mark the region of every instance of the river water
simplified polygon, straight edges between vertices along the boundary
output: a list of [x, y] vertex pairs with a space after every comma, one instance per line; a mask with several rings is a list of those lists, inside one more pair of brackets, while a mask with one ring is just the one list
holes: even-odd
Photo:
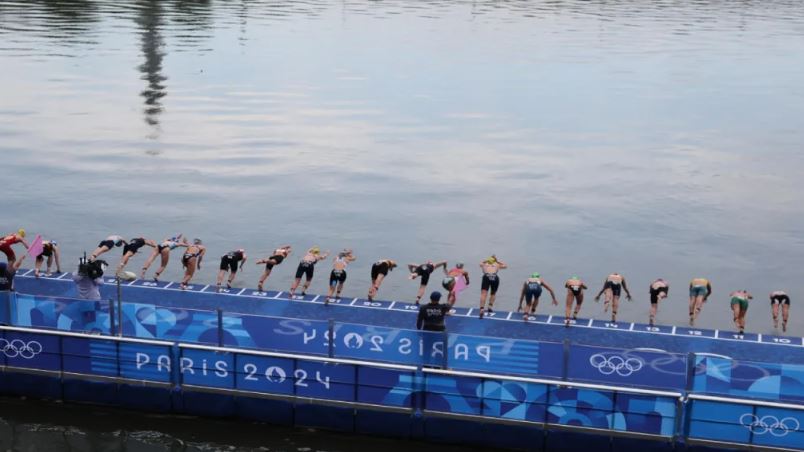
[[[575, 273], [596, 291], [609, 271], [625, 274], [636, 301], [621, 308], [621, 320], [647, 320], [647, 285], [658, 276], [671, 282], [670, 298], [660, 308], [659, 323], [686, 323], [686, 287], [692, 276], [710, 277], [715, 290], [698, 323], [704, 327], [731, 328], [727, 293], [744, 287], [757, 296], [748, 315], [749, 331], [772, 333], [767, 293], [787, 289], [793, 300], [790, 331], [800, 335], [804, 324], [800, 264], [804, 249], [804, 152], [804, 10], [798, 0], [690, 1], [335, 1], [3, 0], [0, 4], [0, 170], [5, 185], [0, 230], [23, 228], [60, 241], [67, 269], [72, 269], [79, 254], [110, 234], [161, 239], [177, 232], [206, 240], [210, 258], [195, 280], [212, 283], [218, 256], [239, 247], [260, 258], [280, 244], [329, 249], [353, 248], [359, 260], [350, 266], [345, 295], [364, 296], [373, 260], [389, 257], [405, 263], [428, 259], [466, 262], [475, 282], [458, 302], [466, 307], [477, 304], [480, 260], [493, 253], [506, 262], [497, 307], [514, 308], [522, 279], [537, 270], [555, 287]], [[378, 298], [410, 300], [417, 287], [398, 269], [385, 282]], [[272, 274], [268, 288], [288, 289], [299, 252]], [[236, 284], [254, 288], [260, 269], [250, 263]], [[327, 264], [321, 264], [311, 292], [325, 292]], [[176, 280], [182, 271], [176, 255], [165, 277]], [[601, 307], [588, 302], [582, 314], [604, 318]], [[129, 267], [136, 271], [145, 257], [140, 253]], [[561, 310], [543, 303], [543, 313], [559, 314]]]

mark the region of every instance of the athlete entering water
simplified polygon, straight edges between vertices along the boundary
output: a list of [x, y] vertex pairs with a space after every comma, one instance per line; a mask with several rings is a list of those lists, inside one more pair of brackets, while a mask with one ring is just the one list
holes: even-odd
[[193, 244], [189, 246], [182, 257], [182, 264], [185, 270], [185, 274], [180, 286], [180, 289], [185, 290], [197, 269], [201, 270], [201, 264], [207, 248], [202, 243], [201, 239], [197, 238], [193, 240]]
[[398, 266], [394, 260], [388, 259], [383, 259], [373, 263], [371, 270], [371, 277], [372, 285], [369, 290], [367, 298], [371, 301], [376, 295], [382, 283], [389, 271], [391, 271]]
[[21, 228], [17, 232], [8, 234], [0, 239], [0, 250], [6, 255], [9, 268], [12, 267], [16, 259], [16, 255], [11, 246], [20, 242], [27, 250], [29, 248], [29, 244], [23, 239], [26, 235], [26, 231]]
[[410, 274], [409, 278], [412, 280], [420, 276], [420, 283], [415, 303], [418, 306], [428, 284], [431, 273], [437, 268], [442, 267], [446, 271], [447, 261], [441, 261], [437, 263], [433, 263], [433, 261], [429, 260], [422, 264], [408, 264]]
[[348, 265], [356, 259], [351, 249], [345, 249], [336, 256], [333, 260], [333, 268], [330, 275], [328, 293], [324, 304], [328, 304], [332, 297], [334, 291], [336, 291], [335, 299], [339, 300], [341, 297], [341, 293], [347, 276], [346, 269]]
[[701, 310], [703, 305], [711, 294], [712, 290], [709, 280], [705, 278], [695, 278], [690, 282], [689, 291], [689, 325], [693, 327]]
[[[577, 321], [577, 317], [584, 299], [584, 290], [588, 289], [584, 282], [577, 276], [573, 276], [565, 282], [565, 287], [567, 290], [565, 312], [565, 326], [570, 326], [570, 314], [572, 313], [572, 319]], [[573, 311], [573, 301], [575, 306]]]
[[497, 259], [496, 255], [493, 255], [480, 263], [483, 274], [481, 285], [480, 307], [479, 318], [483, 318], [486, 310], [485, 305], [487, 296], [490, 293], [488, 311], [489, 313], [493, 312], [493, 307], [500, 282], [498, 271], [507, 268], [508, 265]]
[[292, 300], [295, 296], [295, 291], [299, 284], [303, 275], [307, 278], [306, 279], [302, 289], [302, 296], [306, 296], [306, 291], [309, 287], [313, 277], [315, 264], [319, 261], [327, 258], [329, 254], [329, 250], [322, 254], [319, 247], [312, 247], [307, 252], [298, 265], [294, 282], [290, 289], [289, 296]]
[[109, 251], [113, 248], [122, 246], [128, 244], [121, 236], [117, 235], [111, 235], [99, 243], [98, 247], [91, 254], [89, 260], [95, 260], [101, 255]]
[[246, 253], [244, 249], [237, 249], [239, 250], [232, 251], [221, 257], [221, 259], [218, 276], [216, 281], [217, 291], [220, 292], [222, 283], [228, 271], [230, 274], [226, 286], [227, 290], [231, 290], [231, 285], [235, 278], [238, 271], [238, 263], [241, 271], [247, 259]]
[[182, 237], [182, 233], [178, 235], [164, 240], [154, 249], [144, 264], [141, 270], [141, 279], [146, 279], [146, 274], [148, 270], [157, 257], [161, 257], [160, 266], [154, 274], [153, 280], [157, 282], [159, 277], [165, 270], [170, 258], [170, 252], [178, 247], [188, 247], [189, 245], [186, 239]]
[[752, 295], [745, 290], [740, 290], [730, 293], [730, 304], [733, 314], [733, 319], [736, 327], [738, 328], [739, 334], [743, 334], [745, 329], [745, 318], [748, 308], [749, 300], [753, 299]]
[[526, 306], [523, 316], [524, 321], [529, 321], [529, 314], [534, 316], [542, 292], [542, 288], [547, 289], [551, 295], [553, 305], [558, 305], [553, 289], [542, 279], [539, 273], [533, 273], [523, 284], [519, 300], [518, 312], [522, 311], [522, 304], [524, 299]]
[[605, 292], [604, 308], [604, 313], [608, 311], [609, 305], [611, 305], [612, 313], [611, 321], [616, 323], [616, 317], [619, 305], [621, 290], [625, 290], [627, 298], [630, 302], [632, 298], [630, 292], [627, 287], [624, 277], [618, 273], [612, 273], [606, 279], [602, 288], [595, 298], [595, 302], [599, 302], [600, 296]]
[[651, 306], [650, 307], [649, 322], [650, 326], [654, 326], [655, 322], [655, 318], [657, 313], [659, 301], [667, 297], [669, 289], [669, 286], [667, 282], [661, 278], [658, 278], [651, 284], [649, 289]]
[[128, 263], [131, 257], [138, 253], [139, 249], [144, 246], [148, 246], [153, 248], [157, 248], [157, 245], [155, 241], [147, 239], [143, 237], [137, 237], [130, 240], [123, 248], [123, 255], [115, 273], [119, 276]]
[[770, 293], [770, 299], [772, 310], [772, 315], [774, 328], [778, 328], [778, 321], [780, 306], [781, 306], [783, 320], [782, 327], [782, 331], [786, 333], [787, 324], [789, 315], [790, 299], [786, 292], [782, 291], [775, 291]]
[[35, 264], [34, 275], [37, 279], [39, 277], [41, 268], [47, 257], [46, 271], [45, 276], [51, 276], [51, 267], [55, 258], [56, 269], [56, 273], [61, 273], [60, 264], [60, 253], [57, 242], [52, 240], [46, 240], [42, 242], [42, 251], [35, 259]]
[[274, 266], [282, 263], [284, 259], [288, 257], [292, 249], [290, 245], [284, 245], [274, 250], [273, 254], [269, 258], [256, 260], [257, 265], [265, 264], [265, 268], [258, 282], [258, 291], [263, 293], [263, 286], [265, 281], [270, 275]]
[[453, 306], [457, 301], [457, 295], [465, 289], [469, 284], [469, 273], [464, 268], [464, 263], [456, 263], [456, 266], [448, 271], [446, 271], [446, 266], [445, 269], [446, 276], [442, 281], [442, 287], [448, 291], [448, 303]]

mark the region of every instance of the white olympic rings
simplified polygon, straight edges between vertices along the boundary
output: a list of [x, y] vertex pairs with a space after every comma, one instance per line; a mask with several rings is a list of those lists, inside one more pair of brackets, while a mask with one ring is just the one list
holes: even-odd
[[20, 357], [26, 359], [31, 359], [38, 354], [42, 352], [43, 348], [40, 342], [34, 341], [26, 342], [20, 339], [16, 339], [9, 341], [3, 338], [0, 338], [0, 350], [6, 357], [11, 358]]
[[787, 417], [780, 419], [774, 416], [770, 415], [759, 417], [751, 413], [745, 413], [740, 418], [740, 423], [756, 435], [760, 435], [768, 433], [779, 438], [785, 436], [789, 433], [799, 430], [800, 426], [800, 422], [795, 418], [791, 417]]
[[644, 365], [642, 359], [635, 357], [625, 357], [613, 354], [607, 354], [600, 353], [592, 355], [589, 359], [590, 365], [598, 370], [602, 375], [609, 375], [616, 373], [621, 376], [626, 377], [642, 369]]

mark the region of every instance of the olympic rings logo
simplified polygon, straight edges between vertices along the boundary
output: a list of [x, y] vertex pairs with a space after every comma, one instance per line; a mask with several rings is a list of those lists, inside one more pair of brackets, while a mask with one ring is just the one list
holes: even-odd
[[610, 355], [598, 353], [591, 356], [589, 359], [591, 366], [597, 369], [602, 375], [610, 375], [615, 373], [623, 377], [629, 376], [636, 372], [640, 371], [644, 365], [642, 359], [635, 357], [626, 357], [615, 355]]
[[800, 423], [796, 418], [790, 417], [781, 418], [781, 420], [774, 416], [770, 415], [759, 417], [751, 413], [745, 413], [740, 418], [740, 423], [756, 435], [760, 435], [769, 433], [773, 436], [780, 437], [786, 436], [788, 433], [799, 430]]
[[6, 339], [0, 338], [0, 350], [6, 357], [11, 358], [20, 357], [26, 359], [31, 359], [38, 354], [42, 352], [43, 348], [40, 342], [34, 341], [26, 342], [20, 339], [16, 339], [9, 341]]

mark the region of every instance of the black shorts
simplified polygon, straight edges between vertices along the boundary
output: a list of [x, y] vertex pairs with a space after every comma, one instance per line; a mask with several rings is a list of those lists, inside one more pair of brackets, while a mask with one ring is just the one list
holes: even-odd
[[238, 260], [234, 259], [227, 255], [221, 258], [220, 269], [225, 271], [227, 270], [233, 273], [237, 273], [238, 264]]
[[123, 247], [123, 256], [129, 252], [133, 253], [132, 255], [137, 253], [139, 249], [145, 245], [145, 241], [142, 239], [134, 239]]
[[185, 253], [182, 257], [182, 261], [183, 267], [187, 267], [190, 260], [198, 256], [197, 254]]
[[274, 263], [268, 262], [266, 262], [266, 270], [270, 270], [275, 266], [273, 265], [277, 265], [281, 264], [284, 259], [284, 256], [280, 255], [274, 255], [269, 258], [269, 261], [274, 261]]
[[314, 270], [314, 262], [309, 262], [301, 261], [297, 269], [295, 276], [298, 279], [305, 275], [308, 281], [313, 278]]
[[383, 262], [379, 263], [373, 263], [371, 270], [371, 278], [372, 282], [376, 280], [379, 275], [387, 276], [388, 270], [389, 270], [389, 266], [387, 262]]
[[653, 304], [657, 304], [659, 299], [659, 294], [663, 293], [666, 297], [668, 293], [668, 287], [661, 287], [659, 288], [650, 288], [650, 303]]
[[424, 269], [421, 267], [416, 268], [416, 272], [420, 277], [420, 285], [425, 286], [429, 283], [429, 278], [431, 274], [434, 271], [431, 269]]
[[98, 248], [107, 247], [105, 248], [110, 249], [114, 248], [115, 244], [115, 242], [111, 240], [104, 240], [99, 243]]
[[772, 305], [778, 303], [783, 304], [790, 305], [790, 299], [788, 295], [778, 295], [771, 298], [771, 303]]
[[498, 275], [495, 273], [484, 273], [481, 284], [481, 291], [490, 291], [492, 295], [496, 293], [498, 289], [500, 280]]
[[330, 286], [334, 286], [340, 283], [345, 283], [347, 276], [346, 270], [337, 270], [333, 269], [331, 272], [329, 282]]
[[621, 291], [622, 285], [618, 283], [614, 283], [610, 281], [606, 281], [604, 285], [604, 290], [607, 289], [611, 289], [613, 297], [618, 297], [621, 295]]

